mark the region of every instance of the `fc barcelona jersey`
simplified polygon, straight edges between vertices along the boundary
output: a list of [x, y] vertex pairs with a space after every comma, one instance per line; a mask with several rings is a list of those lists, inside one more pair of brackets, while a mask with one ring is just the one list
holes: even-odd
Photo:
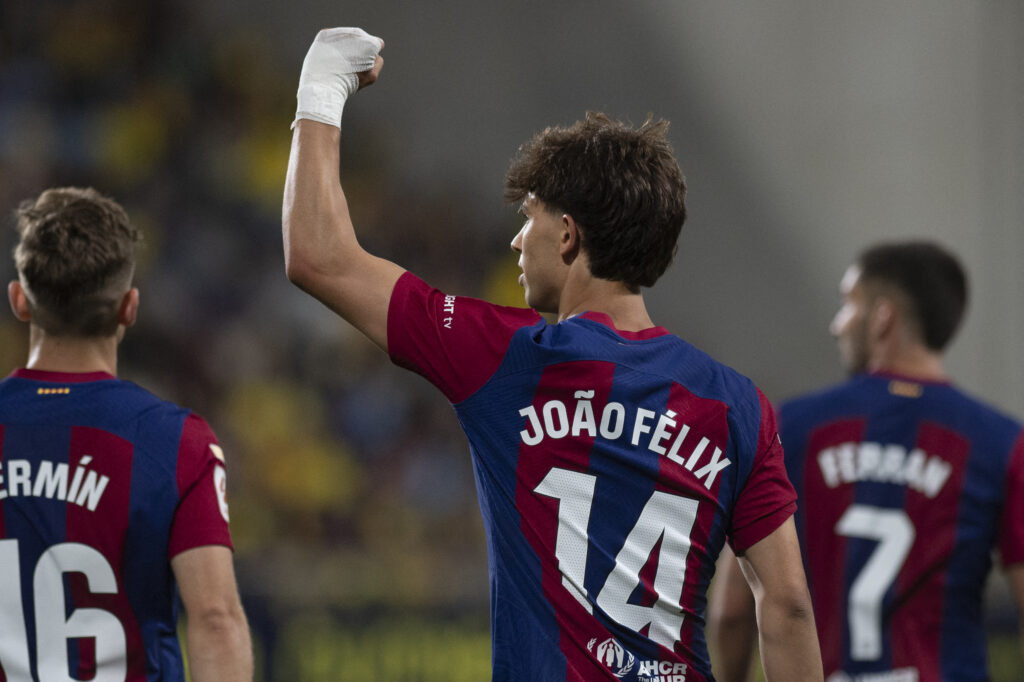
[[861, 375], [839, 386], [781, 405], [779, 420], [789, 473], [798, 490], [801, 508], [796, 517], [813, 600], [826, 677], [832, 680], [924, 681], [929, 680], [988, 680], [982, 606], [984, 582], [991, 568], [993, 550], [998, 550], [1005, 565], [1024, 561], [1024, 440], [1020, 425], [946, 383], [919, 382], [892, 374]]
[[223, 458], [213, 432], [200, 417], [151, 395], [140, 387], [104, 373], [72, 374], [19, 370], [0, 383], [0, 651], [0, 679], [10, 682], [37, 680], [184, 680], [184, 671], [177, 635], [178, 599], [169, 560], [182, 551], [202, 545], [230, 545], [224, 489]]
[[638, 332], [616, 331], [607, 315], [588, 313], [550, 325], [535, 312], [442, 294], [406, 272], [393, 291], [388, 324], [388, 349], [395, 363], [421, 373], [448, 396], [468, 438], [487, 541], [490, 584], [493, 670], [494, 680], [627, 680], [645, 682], [695, 682], [712, 679], [703, 630], [707, 588], [724, 541], [741, 551], [770, 534], [795, 511], [795, 493], [787, 479], [771, 406], [749, 380], [658, 327]]

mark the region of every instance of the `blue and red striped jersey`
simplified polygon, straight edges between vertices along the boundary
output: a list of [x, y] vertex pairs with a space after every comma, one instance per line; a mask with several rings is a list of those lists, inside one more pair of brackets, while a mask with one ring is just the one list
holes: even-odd
[[1021, 425], [947, 383], [921, 381], [883, 373], [856, 376], [848, 382], [780, 405], [779, 424], [789, 473], [801, 500], [796, 519], [813, 600], [826, 675], [846, 680], [873, 673], [885, 674], [885, 680], [988, 680], [982, 607], [983, 589], [995, 548], [1006, 565], [1024, 560], [1024, 436]]
[[105, 373], [65, 374], [22, 369], [0, 382], [0, 572], [4, 577], [0, 584], [0, 679], [8, 682], [53, 679], [136, 680], [184, 680], [184, 669], [177, 634], [178, 600], [169, 559], [188, 548], [214, 544], [231, 546], [228, 528], [223, 457], [214, 435], [202, 417], [157, 398], [138, 386]]
[[637, 332], [616, 331], [606, 315], [589, 313], [549, 325], [536, 312], [442, 294], [406, 272], [392, 292], [387, 344], [393, 361], [426, 377], [450, 399], [468, 438], [487, 541], [490, 581], [493, 673], [494, 680], [627, 680], [645, 682], [694, 682], [713, 679], [703, 631], [707, 589], [724, 541], [741, 551], [770, 534], [795, 511], [795, 492], [787, 479], [771, 406], [752, 382], [659, 327]]

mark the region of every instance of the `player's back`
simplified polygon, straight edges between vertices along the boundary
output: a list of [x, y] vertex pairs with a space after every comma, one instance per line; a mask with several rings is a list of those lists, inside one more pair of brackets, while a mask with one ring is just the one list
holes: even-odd
[[842, 671], [851, 675], [891, 670], [885, 680], [987, 680], [981, 597], [994, 548], [1017, 554], [1023, 541], [1003, 523], [1008, 472], [1024, 466], [1024, 445], [1019, 424], [946, 383], [919, 382], [893, 375], [876, 374], [856, 377], [843, 385], [786, 403], [780, 409], [779, 424], [789, 472], [802, 502], [796, 517], [813, 598], [826, 675]]
[[5, 579], [0, 582], [0, 617], [3, 621], [0, 663], [7, 680], [60, 679], [131, 680], [184, 679], [176, 632], [177, 609], [173, 576], [168, 560], [171, 530], [183, 483], [192, 477], [178, 451], [190, 430], [213, 442], [202, 420], [136, 386], [103, 373], [65, 374], [19, 370], [0, 384], [0, 565]]
[[560, 323], [523, 328], [512, 338], [502, 364], [477, 393], [455, 406], [471, 443], [492, 568], [492, 611], [496, 678], [572, 679], [683, 680], [711, 679], [703, 633], [704, 596], [725, 536], [753, 519], [783, 512], [791, 500], [775, 489], [760, 502], [773, 505], [770, 511], [734, 508], [759, 455], [775, 441], [774, 418], [754, 384], [660, 327], [637, 333], [615, 331], [606, 317], [590, 314]]
[[447, 295], [406, 272], [393, 289], [389, 312], [388, 349], [394, 363], [422, 374], [451, 400], [469, 441], [486, 536], [490, 574], [493, 675], [495, 680], [601, 680], [691, 682], [712, 679], [703, 630], [707, 586], [726, 536], [740, 552], [770, 534], [793, 513], [795, 494], [785, 475], [772, 408], [751, 381], [659, 327], [636, 331], [616, 330], [609, 315], [589, 311], [549, 325], [533, 310], [497, 306], [477, 299]]

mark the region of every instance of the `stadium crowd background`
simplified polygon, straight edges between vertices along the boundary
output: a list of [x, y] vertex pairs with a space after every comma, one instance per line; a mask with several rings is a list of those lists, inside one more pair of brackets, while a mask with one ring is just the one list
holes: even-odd
[[[439, 2], [417, 7], [390, 1], [349, 8], [308, 0], [270, 5], [194, 0], [1, 0], [0, 5], [0, 205], [5, 213], [49, 185], [91, 185], [121, 201], [147, 235], [139, 274], [143, 314], [123, 346], [120, 374], [207, 417], [228, 453], [231, 510], [240, 585], [253, 628], [262, 679], [485, 679], [489, 670], [486, 561], [467, 450], [452, 411], [425, 381], [395, 368], [373, 346], [286, 282], [280, 248], [280, 203], [299, 66], [316, 28], [359, 24], [387, 40], [385, 74], [374, 90], [348, 104], [343, 131], [343, 179], [363, 243], [447, 291], [520, 305], [514, 257], [507, 248], [518, 219], [500, 200], [502, 173], [517, 145], [546, 124], [572, 122], [590, 108], [638, 121], [650, 111], [673, 121], [671, 136], [689, 178], [691, 214], [676, 264], [649, 299], [655, 320], [748, 373], [776, 400], [833, 380], [840, 370], [826, 330], [841, 269], [864, 244], [889, 235], [936, 236], [960, 252], [972, 273], [973, 302], [950, 367], [961, 384], [1024, 417], [1024, 197], [1024, 5], [1014, 2], [963, 5], [948, 0], [830, 6], [791, 0], [768, 7], [656, 2]], [[1019, 671], [1012, 608], [994, 585], [992, 627], [1002, 665]], [[0, 315], [0, 361], [8, 369], [25, 363], [24, 328]]]

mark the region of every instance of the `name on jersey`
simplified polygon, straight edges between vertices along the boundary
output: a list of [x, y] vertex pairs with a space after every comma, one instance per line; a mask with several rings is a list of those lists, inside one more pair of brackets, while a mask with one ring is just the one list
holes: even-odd
[[546, 401], [540, 409], [530, 405], [519, 410], [519, 415], [526, 418], [526, 428], [520, 431], [521, 441], [528, 446], [538, 445], [547, 438], [558, 439], [587, 435], [592, 438], [601, 437], [609, 441], [621, 440], [636, 448], [645, 448], [682, 466], [689, 471], [710, 490], [718, 474], [731, 464], [731, 460], [723, 457], [721, 447], [710, 448], [710, 439], [695, 433], [691, 435], [691, 427], [678, 421], [676, 412], [670, 409], [661, 414], [644, 408], [629, 409], [621, 403], [612, 401], [606, 404], [598, 417], [591, 402], [595, 394], [595, 390], [576, 390], [574, 394], [575, 404], [568, 404], [558, 399]]
[[84, 507], [91, 511], [95, 510], [109, 482], [109, 477], [87, 469], [93, 458], [89, 455], [84, 455], [72, 473], [67, 462], [55, 463], [48, 460], [41, 460], [33, 471], [32, 461], [21, 459], [14, 459], [0, 463], [0, 500], [10, 497], [40, 497], [58, 500]]
[[832, 489], [842, 484], [862, 481], [873, 481], [905, 485], [933, 499], [939, 493], [947, 481], [952, 471], [952, 465], [936, 456], [928, 454], [920, 449], [914, 449], [909, 452], [901, 445], [884, 445], [872, 442], [849, 442], [824, 449], [818, 453], [817, 460], [826, 485]]

